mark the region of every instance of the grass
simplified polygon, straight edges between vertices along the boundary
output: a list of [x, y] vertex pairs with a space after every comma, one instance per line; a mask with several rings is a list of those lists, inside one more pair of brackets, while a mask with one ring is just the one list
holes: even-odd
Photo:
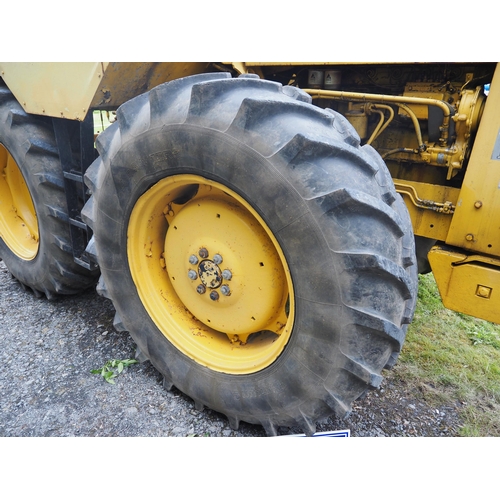
[[106, 111], [97, 110], [93, 112], [94, 124], [94, 134], [98, 134], [105, 130], [111, 123], [115, 121], [116, 118], [115, 113]]
[[419, 290], [417, 306], [414, 319], [408, 330], [407, 338], [394, 373], [417, 387], [427, 387], [432, 389], [425, 392], [427, 399], [437, 402], [457, 403], [463, 424], [460, 430], [461, 436], [500, 436], [500, 326], [446, 309], [442, 304], [436, 284], [432, 274], [419, 276]]

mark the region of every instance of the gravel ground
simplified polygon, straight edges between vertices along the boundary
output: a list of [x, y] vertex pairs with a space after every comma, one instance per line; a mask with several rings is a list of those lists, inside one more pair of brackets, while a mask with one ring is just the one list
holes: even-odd
[[[162, 376], [148, 363], [131, 365], [118, 376], [114, 385], [108, 383], [99, 375], [91, 374], [91, 370], [102, 367], [108, 360], [134, 358], [135, 345], [129, 334], [116, 332], [112, 325], [114, 312], [110, 301], [97, 295], [96, 291], [89, 291], [76, 297], [65, 297], [55, 302], [38, 299], [22, 289], [0, 260], [0, 339], [2, 347], [0, 354], [0, 436], [182, 436], [253, 437], [266, 436], [263, 427], [242, 423], [238, 431], [232, 431], [225, 416], [211, 410], [197, 411], [192, 400], [175, 389], [169, 392], [162, 388]], [[354, 404], [352, 414], [345, 420], [331, 418], [318, 425], [318, 432], [349, 429], [352, 437], [363, 436], [456, 436], [460, 422], [456, 408], [449, 406], [432, 407], [417, 393], [413, 392], [389, 373], [382, 386]], [[301, 433], [300, 429], [279, 428], [280, 435]]]

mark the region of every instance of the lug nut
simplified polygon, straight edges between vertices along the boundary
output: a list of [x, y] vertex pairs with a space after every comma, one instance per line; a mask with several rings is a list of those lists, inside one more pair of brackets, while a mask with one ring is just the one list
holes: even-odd
[[216, 265], [218, 265], [222, 263], [223, 259], [221, 255], [219, 254], [215, 254], [212, 260]]
[[210, 299], [214, 301], [217, 301], [219, 299], [219, 295], [217, 291], [212, 291], [210, 294]]
[[207, 258], [209, 254], [208, 250], [205, 248], [201, 248], [199, 251], [199, 256], [202, 258]]
[[189, 257], [189, 263], [193, 265], [196, 265], [198, 263], [198, 259], [196, 255], [195, 256], [194, 254]]
[[220, 289], [222, 294], [226, 296], [229, 296], [231, 293], [229, 286], [225, 285], [222, 285]]
[[223, 279], [230, 281], [232, 277], [232, 274], [230, 270], [226, 269], [222, 271], [222, 275]]
[[197, 286], [197, 289], [196, 289], [199, 294], [204, 294], [206, 291], [205, 285], [201, 284]]
[[198, 275], [197, 275], [196, 271], [192, 270], [189, 270], [188, 273], [188, 277], [192, 280], [196, 280]]

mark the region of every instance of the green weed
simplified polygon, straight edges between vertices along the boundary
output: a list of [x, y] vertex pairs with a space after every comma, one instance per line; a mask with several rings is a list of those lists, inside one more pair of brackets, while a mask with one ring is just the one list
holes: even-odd
[[106, 362], [106, 363], [102, 368], [98, 369], [91, 370], [91, 374], [100, 374], [104, 379], [106, 381], [111, 384], [115, 384], [114, 379], [127, 367], [133, 364], [139, 363], [134, 359], [125, 359], [123, 360], [113, 359]]

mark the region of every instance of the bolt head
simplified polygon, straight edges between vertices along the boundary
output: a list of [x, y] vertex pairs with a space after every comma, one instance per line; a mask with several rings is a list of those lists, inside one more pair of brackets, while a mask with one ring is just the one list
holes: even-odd
[[214, 301], [217, 301], [219, 299], [219, 295], [217, 291], [212, 291], [210, 294], [210, 299]]
[[222, 285], [220, 289], [222, 294], [226, 296], [229, 296], [231, 293], [229, 286], [225, 285]]
[[198, 276], [196, 272], [197, 271], [191, 270], [189, 270], [188, 273], [188, 277], [192, 280], [196, 280]]
[[209, 254], [208, 250], [205, 248], [201, 248], [199, 251], [199, 256], [202, 258], [207, 258]]
[[202, 284], [201, 284], [197, 286], [197, 289], [196, 289], [199, 294], [204, 294], [206, 291], [206, 287]]
[[232, 274], [230, 270], [226, 269], [222, 271], [222, 275], [223, 279], [230, 281], [232, 277]]
[[489, 299], [491, 295], [492, 289], [492, 288], [480, 285], [477, 286], [476, 295], [480, 297]]
[[189, 257], [189, 263], [193, 265], [196, 265], [198, 263], [198, 259], [196, 255], [195, 256], [194, 254]]
[[213, 262], [217, 265], [221, 264], [223, 260], [222, 256], [219, 254], [215, 254], [212, 259]]

